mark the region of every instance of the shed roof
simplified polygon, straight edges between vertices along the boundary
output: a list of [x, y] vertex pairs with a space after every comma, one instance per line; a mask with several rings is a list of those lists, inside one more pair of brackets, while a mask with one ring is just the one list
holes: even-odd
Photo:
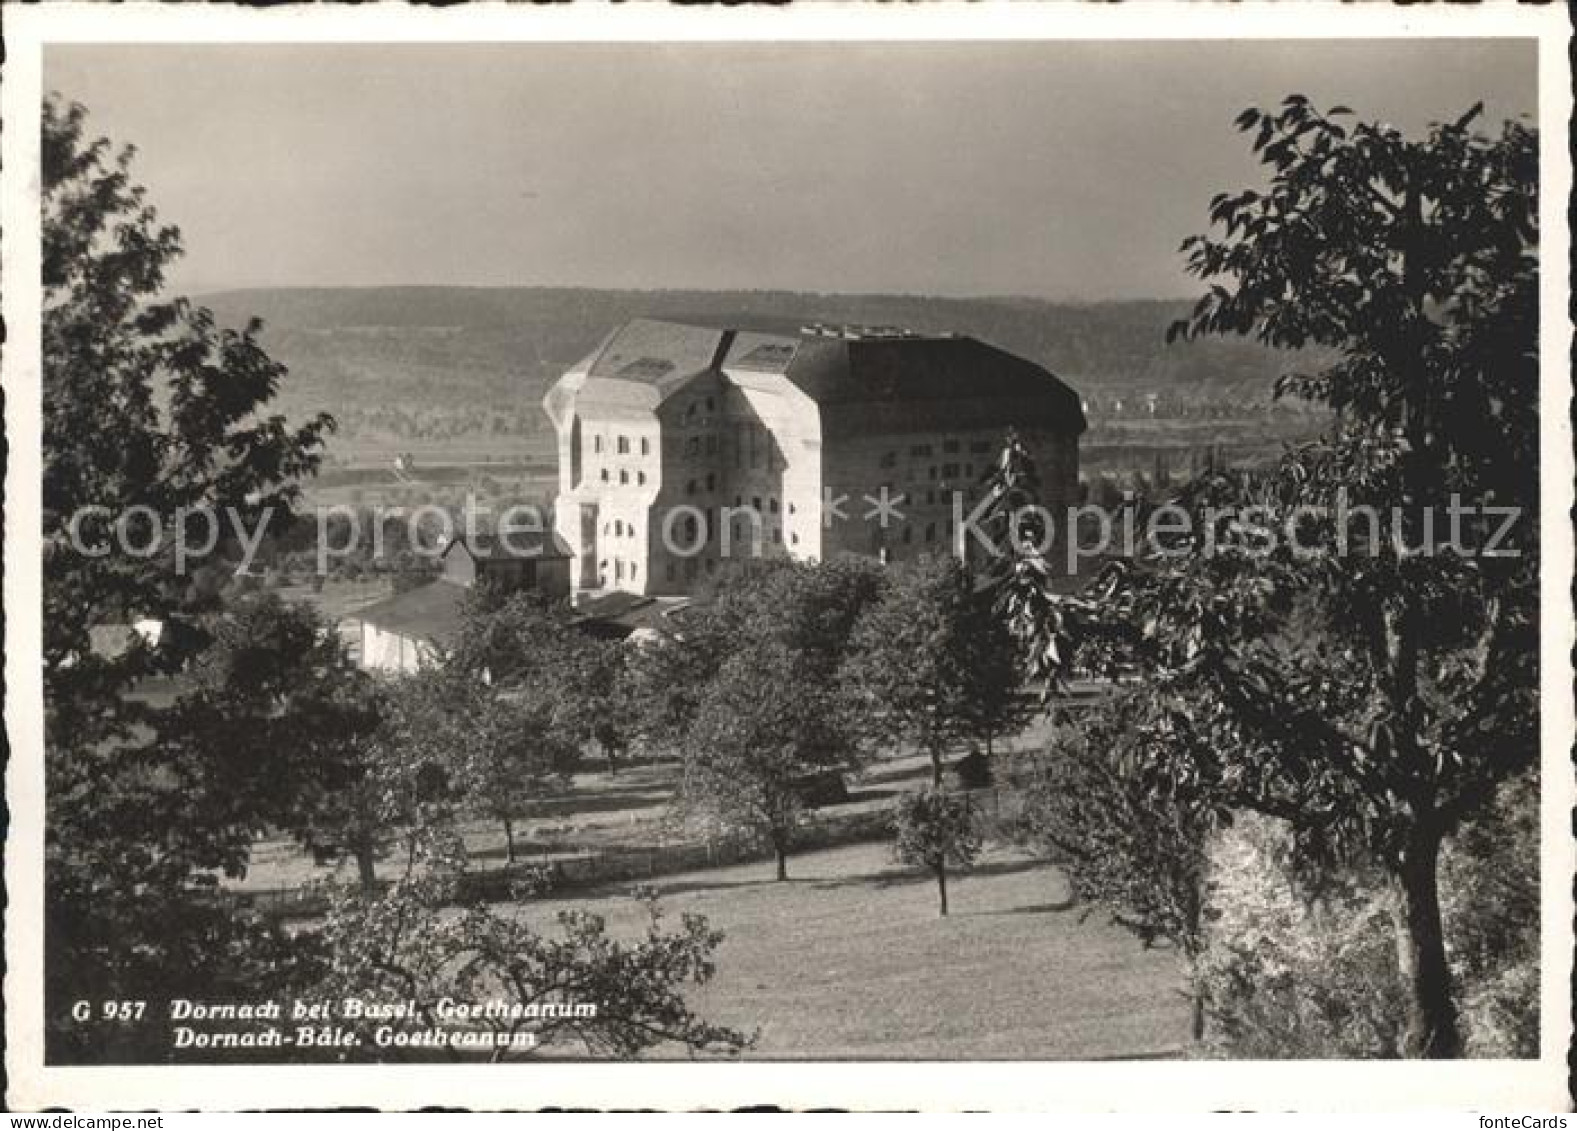
[[445, 644], [457, 633], [462, 619], [462, 608], [470, 589], [443, 579], [438, 579], [357, 610], [351, 618], [373, 625], [377, 628], [413, 639]]
[[526, 560], [559, 558], [568, 559], [574, 554], [564, 539], [552, 530], [535, 531], [511, 531], [507, 539], [501, 539], [492, 531], [480, 531], [473, 539], [462, 535], [456, 536], [444, 550], [441, 557], [446, 557], [458, 547], [476, 560]]
[[691, 599], [683, 597], [656, 597], [616, 591], [583, 600], [576, 608], [577, 615], [573, 624], [595, 633], [623, 637], [644, 629], [653, 629], [659, 626], [670, 613], [689, 604]]

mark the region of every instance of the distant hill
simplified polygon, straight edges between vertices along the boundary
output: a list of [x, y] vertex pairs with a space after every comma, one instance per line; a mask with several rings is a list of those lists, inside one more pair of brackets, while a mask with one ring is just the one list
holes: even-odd
[[264, 345], [292, 371], [280, 400], [289, 411], [327, 409], [342, 419], [341, 453], [362, 446], [378, 453], [405, 442], [438, 452], [466, 437], [474, 446], [489, 438], [508, 439], [521, 457], [551, 459], [550, 435], [539, 403], [550, 384], [620, 322], [635, 316], [770, 315], [812, 321], [900, 325], [923, 331], [961, 331], [1038, 362], [1075, 386], [1092, 404], [1092, 419], [1100, 417], [1100, 404], [1158, 394], [1164, 405], [1209, 403], [1252, 414], [1268, 402], [1272, 379], [1287, 366], [1288, 357], [1249, 341], [1224, 339], [1166, 345], [1167, 324], [1188, 312], [1189, 302], [1148, 300], [1075, 304], [1011, 297], [952, 299], [894, 295], [834, 295], [780, 292], [626, 291], [561, 288], [414, 287], [249, 289], [197, 296], [224, 324], [238, 325], [254, 315], [265, 321]]

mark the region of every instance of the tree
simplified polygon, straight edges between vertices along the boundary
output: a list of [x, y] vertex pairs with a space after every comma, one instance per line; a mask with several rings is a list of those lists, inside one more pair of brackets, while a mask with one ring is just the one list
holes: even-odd
[[1114, 922], [1135, 934], [1147, 947], [1162, 939], [1170, 943], [1188, 964], [1194, 1040], [1203, 1038], [1207, 1005], [1199, 965], [1205, 946], [1209, 834], [1228, 820], [1228, 814], [1209, 799], [1184, 793], [1160, 794], [1131, 771], [1137, 748], [1148, 742], [1173, 742], [1165, 716], [1167, 701], [1143, 687], [1116, 693], [1114, 698], [1085, 714], [1084, 726], [1054, 752], [1031, 792], [1023, 824], [1028, 837], [1050, 851], [1068, 877], [1077, 896], [1092, 907], [1106, 908]]
[[[1492, 554], [1503, 508], [1524, 519], [1537, 508], [1537, 134], [1515, 121], [1491, 138], [1470, 131], [1479, 108], [1415, 141], [1382, 124], [1343, 125], [1344, 107], [1323, 115], [1295, 94], [1276, 113], [1250, 109], [1238, 119], [1268, 170], [1268, 187], [1215, 198], [1210, 213], [1225, 235], [1185, 241], [1189, 270], [1215, 283], [1175, 335], [1252, 334], [1268, 345], [1335, 356], [1333, 363], [1282, 377], [1276, 391], [1328, 406], [1336, 415], [1331, 434], [1253, 472], [1216, 467], [1180, 493], [1189, 529], [1137, 562], [1119, 563], [1076, 603], [1003, 585], [1022, 611], [1030, 598], [1095, 624], [1096, 653], [1113, 641], [1169, 693], [1178, 740], [1140, 768], [1154, 784], [1182, 779], [1202, 795], [1289, 821], [1306, 869], [1366, 859], [1383, 869], [1393, 889], [1399, 966], [1408, 989], [1407, 1052], [1432, 1058], [1457, 1055], [1460, 1043], [1436, 881], [1442, 841], [1537, 750], [1537, 529], [1520, 520]], [[1445, 548], [1433, 533], [1448, 503], [1468, 521]], [[1390, 538], [1355, 526], [1364, 506], [1394, 523]], [[1257, 516], [1218, 539], [1224, 507]], [[1029, 636], [1048, 637], [1055, 618], [1031, 611]]]
[[515, 820], [548, 790], [563, 783], [577, 761], [577, 749], [554, 722], [552, 688], [540, 690], [529, 685], [488, 686], [466, 671], [440, 667], [411, 676], [412, 692], [425, 705], [409, 738], [435, 766], [442, 767], [455, 792], [468, 804], [500, 822], [505, 834], [507, 864], [516, 863]]
[[634, 716], [639, 709], [629, 669], [625, 642], [585, 636], [579, 639], [566, 658], [560, 685], [565, 693], [557, 697], [557, 723], [578, 746], [595, 743], [607, 761], [610, 774], [617, 774], [619, 760], [634, 740], [638, 729]]
[[787, 859], [803, 804], [802, 790], [809, 777], [853, 765], [854, 743], [839, 700], [805, 671], [804, 661], [777, 641], [753, 641], [731, 656], [707, 685], [687, 737], [680, 797], [688, 806], [711, 815], [729, 827], [761, 834], [774, 850], [777, 880], [787, 880]]
[[1011, 710], [1019, 676], [1012, 663], [1012, 644], [972, 587], [967, 573], [953, 560], [924, 558], [892, 568], [889, 583], [879, 600], [862, 614], [853, 632], [841, 677], [854, 693], [866, 715], [865, 731], [873, 739], [914, 742], [931, 757], [934, 785], [942, 785], [944, 751], [962, 736], [999, 730]]
[[1022, 670], [1014, 638], [1006, 623], [995, 613], [993, 596], [988, 589], [971, 592], [960, 640], [960, 667], [968, 676], [968, 691], [962, 703], [962, 731], [982, 743], [986, 757], [992, 756], [997, 738], [1021, 731], [1035, 712], [1033, 701], [1022, 693]]
[[483, 584], [469, 594], [461, 610], [461, 623], [446, 666], [457, 672], [467, 672], [496, 686], [546, 686], [562, 680], [567, 657], [583, 640], [569, 625], [569, 607], [534, 591], [510, 591]]
[[[666, 928], [654, 897], [642, 895], [647, 929], [633, 942], [610, 935], [603, 917], [586, 911], [560, 911], [554, 932], [542, 930], [518, 911], [506, 914], [481, 905], [449, 911], [464, 851], [436, 837], [428, 841], [422, 865], [377, 895], [351, 889], [339, 890], [320, 935], [325, 971], [309, 994], [318, 1000], [358, 1001], [364, 1016], [347, 1021], [363, 1037], [358, 1050], [347, 1055], [385, 1058], [372, 1032], [379, 1028], [405, 1038], [422, 1060], [437, 1052], [451, 1060], [478, 1053], [493, 1063], [551, 1043], [577, 1042], [587, 1053], [632, 1057], [661, 1043], [676, 1043], [695, 1051], [736, 1052], [752, 1043], [751, 1036], [702, 1020], [685, 1003], [682, 988], [707, 983], [715, 971], [713, 956], [724, 937], [701, 916], [685, 913], [677, 930]], [[476, 1015], [459, 1022], [439, 1012], [444, 1002], [487, 1003]], [[436, 1047], [430, 1041], [435, 1031], [449, 1036]]]
[[[1187, 241], [1190, 271], [1221, 280], [1177, 332], [1184, 334], [1252, 333], [1271, 346], [1333, 348], [1341, 359], [1317, 373], [1287, 375], [1277, 390], [1330, 405], [1341, 416], [1336, 436], [1288, 459], [1279, 476], [1300, 502], [1329, 503], [1343, 489], [1359, 504], [1403, 507], [1404, 546], [1419, 546], [1446, 501], [1537, 515], [1538, 148], [1536, 132], [1514, 121], [1493, 138], [1469, 130], [1483, 104], [1416, 141], [1380, 124], [1341, 125], [1341, 107], [1324, 116], [1295, 94], [1275, 114], [1247, 110], [1238, 120], [1271, 172], [1270, 191], [1218, 198], [1212, 212], [1227, 236]], [[1459, 1042], [1436, 878], [1442, 841], [1505, 777], [1530, 761], [1537, 749], [1537, 533], [1523, 521], [1505, 557], [1483, 552], [1485, 529], [1465, 554], [1415, 555], [1382, 545], [1372, 559], [1324, 554], [1314, 566], [1332, 591], [1330, 625], [1363, 659], [1345, 670], [1345, 695], [1364, 694], [1378, 711], [1343, 703], [1284, 746], [1337, 772], [1342, 818], [1301, 821], [1313, 838], [1380, 857], [1395, 884], [1401, 966], [1410, 991], [1407, 1049], [1416, 1056], [1456, 1056]], [[1241, 717], [1308, 702], [1318, 674], [1269, 661], [1254, 675], [1235, 671], [1224, 685], [1229, 701], [1246, 694], [1257, 700]]]
[[[43, 430], [42, 506], [46, 796], [46, 1005], [52, 1056], [95, 1056], [94, 1039], [66, 1016], [71, 1002], [255, 992], [273, 963], [261, 928], [212, 900], [215, 873], [243, 868], [256, 815], [237, 811], [249, 799], [192, 785], [222, 781], [223, 744], [183, 745], [179, 760], [156, 739], [159, 702], [130, 691], [151, 676], [178, 670], [207, 643], [194, 621], [207, 600], [182, 572], [167, 537], [191, 508], [210, 507], [228, 524], [216, 554], [227, 554], [236, 522], [251, 530], [294, 505], [300, 478], [315, 471], [331, 419], [321, 416], [296, 429], [265, 411], [285, 372], [258, 344], [256, 322], [241, 331], [220, 330], [207, 310], [160, 298], [165, 268], [181, 251], [177, 229], [163, 225], [130, 174], [131, 150], [112, 155], [107, 140], [88, 141], [84, 108], [50, 97], [43, 105], [41, 141]], [[135, 646], [113, 657], [94, 652], [89, 629], [150, 617], [166, 626], [158, 647]], [[123, 546], [154, 547], [147, 555], [115, 550], [117, 524]]]
[[347, 850], [356, 860], [364, 883], [371, 885], [378, 841], [393, 816], [365, 795], [370, 784], [387, 785], [387, 767], [379, 762], [388, 743], [385, 721], [389, 708], [385, 690], [352, 664], [339, 637], [310, 607], [288, 605], [271, 593], [246, 597], [206, 623], [211, 642], [186, 668], [190, 689], [154, 720], [160, 747], [184, 788], [205, 799], [213, 815], [225, 814], [248, 843], [273, 828], [288, 830], [305, 847], [322, 854]]
[[739, 561], [721, 573], [701, 602], [663, 636], [627, 654], [626, 685], [638, 729], [649, 744], [681, 749], [711, 680], [734, 652], [757, 642], [773, 642], [795, 657], [802, 678], [813, 681], [824, 695], [835, 698], [840, 684], [839, 668], [851, 650], [854, 626], [883, 590], [884, 576], [880, 566], [866, 559], [842, 556], [811, 564], [783, 558]]
[[939, 915], [948, 916], [947, 868], [949, 864], [966, 868], [972, 864], [982, 844], [975, 809], [966, 795], [954, 794], [934, 787], [904, 795], [895, 807], [896, 854], [901, 861], [926, 867], [937, 879], [939, 902]]

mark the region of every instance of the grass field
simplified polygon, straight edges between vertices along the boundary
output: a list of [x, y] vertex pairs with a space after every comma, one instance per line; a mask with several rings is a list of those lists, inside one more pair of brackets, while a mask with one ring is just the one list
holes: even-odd
[[[950, 883], [952, 915], [939, 918], [932, 879], [892, 861], [887, 845], [859, 845], [791, 857], [789, 883], [774, 883], [767, 863], [669, 877], [655, 882], [667, 916], [696, 911], [726, 933], [714, 981], [687, 997], [706, 1019], [760, 1032], [750, 1059], [1096, 1059], [1176, 1055], [1188, 1041], [1188, 1011], [1180, 994], [1181, 964], [1165, 949], [1144, 950], [1131, 936], [1073, 903], [1066, 880], [1055, 867], [1002, 848], [989, 851], [973, 872]], [[530, 905], [534, 922], [560, 907], [584, 907], [605, 915], [620, 933], [635, 929], [639, 910], [615, 888], [602, 895]], [[651, 1055], [683, 1055], [682, 1050], [658, 1050]]]

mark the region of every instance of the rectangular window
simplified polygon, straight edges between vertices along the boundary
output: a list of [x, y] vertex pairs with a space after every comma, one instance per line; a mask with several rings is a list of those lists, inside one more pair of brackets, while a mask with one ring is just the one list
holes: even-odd
[[932, 453], [932, 449], [931, 445], [926, 444], [924, 445], [916, 445], [910, 448], [910, 455], [913, 457], [929, 457]]
[[982, 454], [989, 453], [991, 449], [991, 443], [988, 441], [972, 441], [969, 446], [969, 451], [973, 454]]
[[959, 477], [959, 465], [955, 463], [943, 464], [941, 472], [943, 478], [949, 480]]
[[960, 449], [960, 443], [956, 440], [948, 440], [943, 442], [942, 449], [944, 454], [954, 454], [958, 453]]
[[887, 452], [882, 455], [879, 462], [879, 467], [883, 469], [889, 469], [897, 466], [897, 452]]
[[593, 439], [593, 449], [594, 453], [601, 453], [603, 449], [603, 439], [601, 435], [596, 435]]
[[628, 454], [630, 449], [628, 437], [621, 435], [617, 437], [617, 450], [618, 454]]
[[650, 438], [642, 437], [640, 441], [640, 446], [641, 454], [645, 456], [650, 454]]

